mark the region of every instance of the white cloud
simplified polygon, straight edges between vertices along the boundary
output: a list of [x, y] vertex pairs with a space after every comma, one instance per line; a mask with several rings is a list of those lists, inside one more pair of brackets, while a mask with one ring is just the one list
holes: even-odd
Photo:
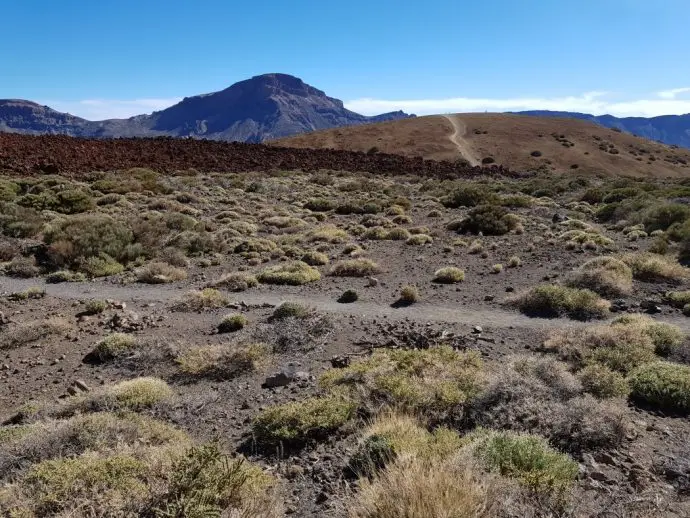
[[93, 121], [117, 118], [126, 118], [137, 115], [148, 113], [166, 108], [175, 104], [182, 98], [152, 99], [119, 100], [105, 99], [90, 99], [78, 101], [44, 101], [40, 104], [45, 104], [58, 111], [65, 112]]
[[359, 113], [370, 115], [399, 110], [420, 115], [457, 112], [480, 112], [484, 111], [495, 112], [534, 110], [546, 110], [580, 112], [598, 115], [609, 114], [617, 116], [638, 116], [649, 117], [670, 114], [683, 114], [690, 113], [690, 99], [675, 99], [675, 95], [683, 93], [686, 89], [676, 89], [670, 97], [663, 97], [659, 91], [657, 98], [630, 100], [618, 100], [610, 99], [611, 94], [604, 92], [589, 92], [578, 96], [556, 97], [551, 98], [541, 97], [509, 98], [478, 98], [462, 97], [441, 99], [391, 100], [372, 99], [368, 98], [356, 99], [345, 103], [346, 108]]
[[690, 92], [690, 87], [682, 87], [684, 88], [679, 88], [662, 91], [658, 92], [658, 96], [664, 99], [674, 99], [681, 94]]

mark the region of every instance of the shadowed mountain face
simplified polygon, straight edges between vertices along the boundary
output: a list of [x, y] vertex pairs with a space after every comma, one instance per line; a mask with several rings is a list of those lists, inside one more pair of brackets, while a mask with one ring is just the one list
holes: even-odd
[[219, 140], [257, 142], [323, 129], [407, 118], [412, 117], [402, 112], [394, 112], [373, 117], [364, 116], [345, 109], [342, 102], [292, 76], [284, 74], [266, 74], [239, 82], [222, 91], [186, 98], [176, 105], [150, 115], [140, 115], [127, 119], [117, 119], [94, 122], [59, 112], [32, 102], [19, 100], [0, 100], [0, 131], [34, 134], [62, 134], [81, 137], [150, 137], [161, 136], [192, 137]]
[[605, 127], [619, 129], [628, 133], [667, 144], [690, 148], [690, 114], [680, 115], [668, 115], [649, 118], [637, 117], [618, 118], [610, 115], [596, 116], [588, 114], [572, 112], [544, 111], [526, 111], [518, 113], [525, 115], [544, 117], [573, 118], [590, 121]]

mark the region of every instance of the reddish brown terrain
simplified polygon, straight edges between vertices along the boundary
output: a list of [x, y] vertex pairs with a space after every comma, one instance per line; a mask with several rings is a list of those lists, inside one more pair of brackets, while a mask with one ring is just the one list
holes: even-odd
[[413, 174], [419, 176], [448, 177], [469, 177], [489, 173], [516, 175], [505, 167], [475, 168], [456, 162], [415, 159], [400, 155], [354, 152], [346, 150], [282, 148], [257, 144], [231, 143], [206, 140], [164, 138], [150, 139], [81, 139], [63, 136], [30, 136], [6, 133], [0, 133], [0, 170], [23, 174], [44, 173], [61, 173], [68, 174], [145, 167], [158, 172], [169, 173], [190, 170], [233, 173], [251, 171], [294, 170], [321, 170], [364, 171], [383, 174]]
[[363, 126], [339, 128], [300, 135], [275, 141], [276, 145], [300, 148], [341, 149], [366, 152], [374, 147], [384, 153], [395, 153], [411, 157], [454, 161], [461, 157], [473, 164], [492, 158], [496, 163], [521, 171], [535, 170], [568, 173], [665, 177], [680, 177], [690, 173], [690, 150], [669, 146], [605, 128], [586, 121], [504, 114], [484, 114], [470, 113], [444, 116], [429, 116]]

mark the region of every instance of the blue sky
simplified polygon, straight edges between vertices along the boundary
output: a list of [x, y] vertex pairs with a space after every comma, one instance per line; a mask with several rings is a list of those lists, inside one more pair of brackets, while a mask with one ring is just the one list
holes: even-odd
[[690, 112], [690, 29], [690, 1], [684, 0], [578, 0], [567, 2], [552, 0], [351, 0], [344, 2], [317, 0], [192, 1], [114, 0], [4, 0], [2, 8], [2, 44], [0, 48], [0, 98], [28, 98], [91, 119], [132, 115], [163, 108], [186, 96], [223, 89], [236, 81], [267, 72], [288, 72], [344, 101], [349, 108], [369, 114], [401, 108], [419, 114], [458, 111], [504, 111], [518, 109], [561, 109], [625, 115], [652, 115]]

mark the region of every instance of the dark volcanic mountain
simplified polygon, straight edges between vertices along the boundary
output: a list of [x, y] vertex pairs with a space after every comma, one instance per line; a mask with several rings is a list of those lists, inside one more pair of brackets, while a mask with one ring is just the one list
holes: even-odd
[[345, 109], [342, 102], [292, 76], [284, 74], [266, 74], [239, 82], [222, 91], [186, 98], [172, 107], [147, 115], [140, 115], [127, 119], [116, 119], [94, 122], [59, 112], [32, 102], [19, 100], [0, 100], [0, 131], [34, 134], [61, 134], [83, 137], [150, 137], [161, 136], [192, 137], [218, 140], [258, 142], [323, 129], [401, 119], [412, 117], [402, 112], [395, 112], [369, 117]]
[[671, 145], [675, 145], [690, 148], [690, 114], [680, 115], [668, 115], [649, 118], [639, 117], [633, 117], [619, 118], [609, 115], [596, 116], [588, 114], [573, 112], [545, 111], [526, 111], [519, 114], [543, 117], [575, 118], [590, 121], [608, 128], [616, 128], [631, 134]]

